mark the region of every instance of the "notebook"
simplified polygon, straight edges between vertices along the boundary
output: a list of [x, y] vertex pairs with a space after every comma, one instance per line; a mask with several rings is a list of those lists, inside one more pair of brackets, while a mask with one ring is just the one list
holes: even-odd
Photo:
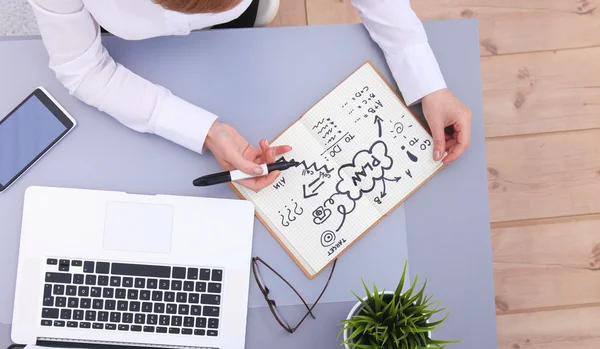
[[271, 142], [272, 146], [287, 144], [293, 147], [292, 151], [280, 157], [276, 161], [297, 161], [299, 166], [283, 171], [274, 184], [256, 193], [236, 183], [230, 184], [239, 197], [254, 202], [257, 217], [307, 276], [312, 279], [399, 205], [443, 167], [442, 161], [433, 161], [433, 139], [421, 121], [411, 113], [401, 98], [368, 60]]

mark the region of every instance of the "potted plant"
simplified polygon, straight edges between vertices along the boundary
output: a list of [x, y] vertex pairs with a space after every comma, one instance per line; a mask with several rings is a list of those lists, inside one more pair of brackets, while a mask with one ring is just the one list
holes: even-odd
[[436, 302], [431, 301], [432, 296], [426, 296], [424, 293], [427, 281], [420, 290], [416, 292], [417, 275], [412, 285], [406, 292], [402, 292], [404, 286], [407, 264], [405, 263], [403, 273], [395, 291], [378, 291], [376, 285], [371, 293], [363, 281], [366, 296], [361, 298], [352, 292], [359, 300], [342, 323], [343, 327], [339, 335], [343, 335], [343, 345], [348, 349], [411, 349], [444, 348], [446, 344], [457, 342], [432, 339], [431, 333], [445, 321], [449, 314], [437, 321], [430, 321], [431, 317], [446, 309], [439, 309], [437, 305], [433, 308], [430, 307]]

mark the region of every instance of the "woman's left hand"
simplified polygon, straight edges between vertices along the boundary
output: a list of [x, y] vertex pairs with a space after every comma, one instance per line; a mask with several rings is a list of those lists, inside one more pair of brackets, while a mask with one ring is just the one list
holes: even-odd
[[[266, 139], [261, 140], [258, 148], [251, 145], [232, 127], [226, 124], [216, 121], [210, 129], [205, 142], [206, 147], [211, 151], [222, 168], [226, 171], [237, 169], [247, 174], [256, 175], [262, 174], [262, 168], [258, 165], [263, 164], [267, 164], [275, 162], [275, 158], [279, 155], [289, 152], [291, 147], [286, 145], [270, 147]], [[275, 171], [259, 177], [241, 180], [236, 182], [249, 189], [257, 192], [272, 184], [276, 180], [281, 171]]]

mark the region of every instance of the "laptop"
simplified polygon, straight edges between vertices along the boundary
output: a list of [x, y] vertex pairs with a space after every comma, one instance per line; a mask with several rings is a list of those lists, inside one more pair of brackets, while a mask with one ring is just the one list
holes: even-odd
[[246, 325], [254, 218], [254, 206], [250, 201], [162, 195], [140, 195], [108, 191], [33, 186], [26, 190], [24, 204], [11, 338], [15, 343], [55, 346], [95, 347], [210, 348], [244, 348]]

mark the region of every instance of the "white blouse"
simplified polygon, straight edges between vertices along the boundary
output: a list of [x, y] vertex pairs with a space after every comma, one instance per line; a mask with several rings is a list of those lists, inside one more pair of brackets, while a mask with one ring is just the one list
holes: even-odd
[[[244, 0], [236, 7], [223, 13], [190, 15], [168, 10], [150, 0], [29, 0], [37, 20], [42, 39], [50, 57], [50, 67], [69, 92], [84, 102], [110, 115], [123, 124], [137, 131], [155, 134], [198, 153], [202, 153], [207, 132], [218, 116], [203, 108], [192, 104], [172, 94], [168, 89], [144, 79], [113, 60], [101, 43], [100, 26], [119, 37], [130, 40], [138, 40], [160, 36], [189, 34], [193, 30], [201, 29], [228, 22], [238, 17], [247, 9], [252, 0]], [[352, 4], [360, 11], [361, 18], [371, 37], [381, 48], [398, 86], [408, 104], [414, 104], [427, 94], [446, 87], [444, 79], [430, 47], [422, 24], [411, 8], [409, 0], [352, 0]]]

